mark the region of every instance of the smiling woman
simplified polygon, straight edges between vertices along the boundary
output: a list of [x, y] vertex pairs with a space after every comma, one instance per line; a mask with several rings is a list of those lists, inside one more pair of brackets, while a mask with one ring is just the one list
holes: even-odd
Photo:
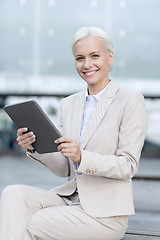
[[131, 179], [137, 171], [140, 156], [144, 141], [146, 130], [146, 117], [144, 99], [141, 93], [129, 91], [118, 86], [114, 81], [109, 79], [109, 74], [113, 61], [113, 46], [108, 36], [102, 29], [96, 28], [82, 28], [75, 35], [73, 41], [73, 52], [75, 59], [76, 68], [79, 74], [87, 84], [87, 89], [81, 92], [72, 95], [62, 100], [60, 107], [60, 124], [62, 136], [56, 140], [58, 152], [42, 154], [37, 153], [33, 148], [32, 143], [36, 140], [36, 136], [32, 132], [27, 133], [25, 128], [19, 129], [17, 133], [17, 140], [20, 146], [27, 149], [27, 155], [34, 160], [38, 161], [45, 165], [55, 174], [62, 177], [68, 177], [68, 182], [64, 185], [60, 186], [49, 191], [28, 186], [10, 186], [4, 189], [1, 200], [0, 211], [0, 239], [11, 240], [24, 240], [40, 239], [51, 240], [55, 239], [64, 240], [68, 239], [73, 240], [120, 240], [124, 235], [128, 225], [128, 215], [134, 214], [134, 210]]

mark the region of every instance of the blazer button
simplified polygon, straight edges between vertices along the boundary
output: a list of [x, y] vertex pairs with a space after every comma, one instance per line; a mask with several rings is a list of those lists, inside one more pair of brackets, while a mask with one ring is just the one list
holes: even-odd
[[96, 173], [96, 171], [93, 171], [93, 175], [97, 174]]
[[90, 173], [90, 170], [88, 169], [86, 169], [86, 173]]

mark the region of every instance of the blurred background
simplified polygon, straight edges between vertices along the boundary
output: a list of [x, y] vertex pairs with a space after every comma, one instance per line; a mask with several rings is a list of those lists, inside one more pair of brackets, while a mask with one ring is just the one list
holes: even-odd
[[[5, 113], [3, 109], [4, 105], [15, 103], [30, 99], [36, 99], [53, 122], [57, 125], [57, 113], [60, 99], [63, 97], [85, 88], [85, 83], [80, 79], [75, 70], [74, 61], [71, 50], [71, 43], [73, 34], [81, 27], [86, 26], [95, 26], [100, 27], [107, 31], [113, 40], [115, 57], [113, 69], [110, 74], [110, 78], [114, 80], [120, 85], [131, 89], [135, 89], [142, 92], [146, 100], [146, 106], [148, 118], [148, 129], [144, 147], [142, 153], [142, 164], [137, 179], [150, 179], [152, 182], [151, 187], [148, 191], [156, 189], [153, 183], [154, 180], [160, 179], [160, 69], [160, 0], [51, 0], [0, 0], [0, 179], [0, 190], [6, 185], [14, 183], [25, 183], [48, 188], [58, 184], [64, 181], [57, 178], [53, 178], [53, 175], [41, 166], [26, 159], [24, 151], [17, 146], [16, 140], [16, 128]], [[137, 209], [139, 208], [140, 200], [137, 196]], [[137, 190], [136, 180], [134, 186]], [[149, 204], [144, 208], [148, 209]], [[142, 209], [145, 206], [141, 204]]]

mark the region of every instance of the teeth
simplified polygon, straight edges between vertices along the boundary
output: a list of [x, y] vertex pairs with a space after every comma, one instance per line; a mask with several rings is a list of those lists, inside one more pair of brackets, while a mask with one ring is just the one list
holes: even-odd
[[84, 74], [88, 76], [94, 74], [96, 72], [94, 71], [90, 72], [87, 72]]

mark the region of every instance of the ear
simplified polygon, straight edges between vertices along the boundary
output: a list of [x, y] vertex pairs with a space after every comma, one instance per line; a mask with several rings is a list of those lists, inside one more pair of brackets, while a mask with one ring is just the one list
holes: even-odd
[[112, 65], [114, 59], [114, 55], [113, 51], [109, 51], [109, 66]]

